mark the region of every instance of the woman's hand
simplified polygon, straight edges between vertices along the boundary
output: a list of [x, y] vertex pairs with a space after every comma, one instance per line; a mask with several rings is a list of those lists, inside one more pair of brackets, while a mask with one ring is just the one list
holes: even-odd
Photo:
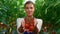
[[19, 32], [22, 33], [24, 31], [22, 26], [21, 25], [18, 29]]
[[35, 19], [34, 27], [35, 25], [33, 32], [35, 34], [39, 33], [38, 32], [37, 24], [38, 24], [36, 20]]
[[26, 29], [25, 26], [25, 22], [22, 23], [23, 30], [29, 32], [29, 29]]
[[22, 22], [22, 24], [23, 30], [28, 32], [29, 30], [30, 29], [25, 29], [25, 22]]
[[24, 30], [25, 26], [25, 22], [22, 22], [21, 24]]
[[20, 27], [18, 29], [19, 32], [22, 33], [24, 32], [24, 23], [22, 22]]
[[34, 27], [33, 34], [37, 34], [38, 32], [38, 28], [36, 27]]

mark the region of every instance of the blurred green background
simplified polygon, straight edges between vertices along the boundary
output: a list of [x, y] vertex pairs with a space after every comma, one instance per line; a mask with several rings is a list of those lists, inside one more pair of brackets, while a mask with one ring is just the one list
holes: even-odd
[[[35, 8], [34, 17], [37, 18], [44, 20], [43, 21], [42, 30], [41, 28], [40, 34], [60, 34], [60, 0], [36, 0], [35, 3]], [[24, 1], [26, 0], [0, 0], [0, 34], [17, 34], [16, 27], [16, 22], [17, 18], [21, 18], [25, 16], [26, 16], [24, 9]]]

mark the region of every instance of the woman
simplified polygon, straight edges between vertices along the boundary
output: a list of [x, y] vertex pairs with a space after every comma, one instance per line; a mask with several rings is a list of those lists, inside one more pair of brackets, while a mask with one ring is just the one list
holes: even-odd
[[26, 15], [28, 15], [24, 18], [18, 18], [17, 21], [17, 28], [18, 34], [38, 34], [40, 31], [42, 24], [42, 20], [40, 19], [34, 18], [33, 15], [35, 8], [34, 10], [35, 6], [34, 8], [34, 3], [31, 1], [27, 1], [24, 6], [25, 7]]

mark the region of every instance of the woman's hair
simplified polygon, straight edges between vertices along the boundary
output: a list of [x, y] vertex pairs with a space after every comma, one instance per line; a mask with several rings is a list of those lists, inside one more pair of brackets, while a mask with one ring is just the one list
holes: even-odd
[[27, 1], [24, 6], [25, 8], [26, 4], [33, 4], [33, 5], [35, 4], [31, 1]]

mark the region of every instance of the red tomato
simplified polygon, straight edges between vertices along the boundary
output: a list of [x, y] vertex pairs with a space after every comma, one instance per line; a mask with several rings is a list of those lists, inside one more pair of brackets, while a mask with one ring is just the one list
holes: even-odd
[[34, 30], [34, 26], [30, 26], [29, 31], [33, 31]]
[[25, 28], [28, 29], [29, 29], [30, 25], [29, 24], [25, 24]]

